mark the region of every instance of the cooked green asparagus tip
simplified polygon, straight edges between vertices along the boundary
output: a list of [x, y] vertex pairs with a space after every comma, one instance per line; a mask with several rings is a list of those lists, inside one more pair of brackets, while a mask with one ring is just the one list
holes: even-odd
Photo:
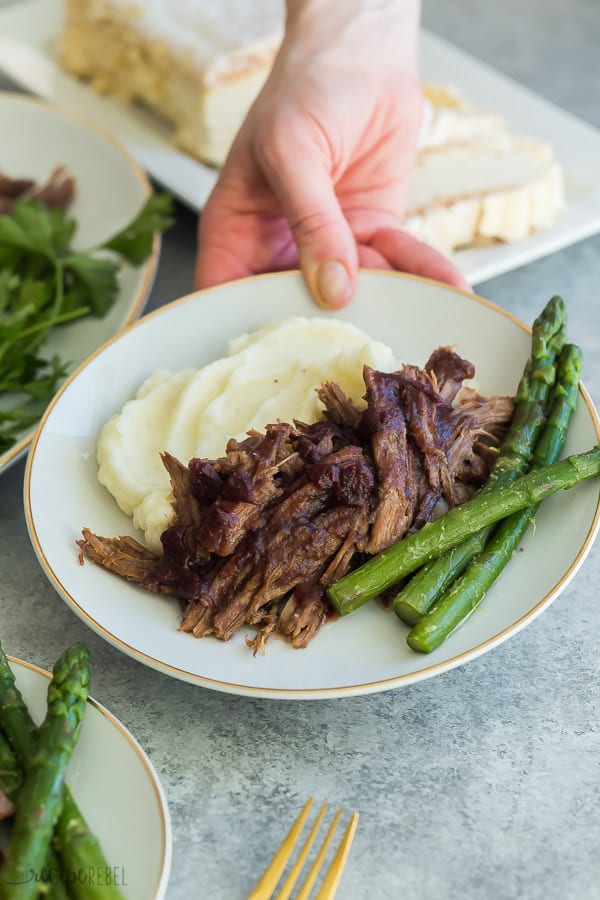
[[560, 462], [519, 478], [512, 485], [481, 494], [461, 506], [454, 508], [438, 519], [404, 538], [328, 588], [328, 595], [336, 610], [342, 615], [348, 614], [413, 572], [430, 559], [436, 558], [481, 529], [498, 521], [561, 490], [565, 490], [600, 473], [600, 444], [586, 452], [572, 456]]
[[557, 356], [561, 352], [566, 340], [567, 312], [565, 304], [560, 296], [555, 295], [548, 302], [533, 322], [531, 336], [531, 357], [532, 364], [529, 369], [530, 374], [539, 366], [543, 371], [547, 359]]
[[89, 652], [84, 644], [78, 643], [67, 649], [54, 666], [52, 679], [49, 685], [46, 716], [38, 731], [34, 753], [30, 760], [20, 794], [0, 883], [0, 896], [14, 900], [35, 900], [37, 889], [37, 879], [23, 879], [23, 873], [41, 873], [49, 849], [52, 832], [62, 807], [62, 789], [64, 773], [78, 738], [88, 693], [90, 674]]
[[531, 351], [515, 395], [515, 408], [508, 432], [500, 448], [489, 482], [491, 486], [504, 478], [506, 471], [511, 479], [523, 473], [528, 469], [534, 447], [544, 425], [548, 401], [556, 378], [555, 361], [566, 341], [566, 309], [561, 297], [553, 297], [535, 321], [532, 328]]
[[567, 312], [565, 303], [559, 295], [554, 295], [548, 302], [534, 321], [532, 328], [532, 356], [537, 359], [543, 358], [545, 354], [544, 345], [556, 356], [561, 352], [565, 342], [565, 331], [567, 323]]
[[[463, 575], [455, 581], [447, 592], [415, 625], [407, 637], [407, 643], [415, 651], [429, 653], [436, 649], [473, 611], [499, 576], [512, 557], [530, 524], [534, 519], [540, 504], [537, 503], [514, 514], [500, 523], [488, 545], [472, 562]], [[534, 452], [534, 463], [539, 467], [553, 463], [559, 458], [565, 442], [569, 421], [576, 407], [582, 360], [581, 350], [575, 345], [567, 344], [563, 350], [558, 364], [557, 385], [547, 423]]]
[[[47, 698], [48, 716], [68, 716], [73, 730], [78, 728], [82, 719], [88, 694], [91, 669], [90, 655], [87, 646], [81, 642], [77, 642], [67, 649], [59, 658], [53, 668], [53, 676], [49, 684]], [[38, 747], [40, 739], [39, 733], [36, 742], [36, 757], [39, 753]]]

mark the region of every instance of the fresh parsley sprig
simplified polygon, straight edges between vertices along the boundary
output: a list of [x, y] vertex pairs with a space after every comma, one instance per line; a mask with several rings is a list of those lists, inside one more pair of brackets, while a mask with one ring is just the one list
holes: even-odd
[[103, 317], [115, 302], [119, 291], [118, 275], [123, 260], [137, 266], [142, 264], [151, 253], [154, 234], [166, 230], [173, 222], [173, 202], [168, 194], [152, 194], [136, 217], [121, 231], [99, 246], [83, 251], [74, 252], [71, 248], [77, 229], [77, 221], [61, 207], [47, 209], [40, 201], [27, 198], [18, 199], [11, 214], [0, 215], [0, 454], [9, 449], [23, 430], [35, 424], [68, 371], [69, 361], [44, 358], [43, 347], [50, 330], [85, 316]]

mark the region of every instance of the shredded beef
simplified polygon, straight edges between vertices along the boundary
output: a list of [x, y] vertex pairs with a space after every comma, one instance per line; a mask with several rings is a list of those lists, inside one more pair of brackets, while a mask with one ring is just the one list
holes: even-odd
[[361, 411], [355, 407], [351, 400], [345, 394], [338, 384], [329, 382], [322, 385], [317, 391], [318, 396], [324, 406], [324, 414], [327, 419], [333, 422], [351, 429], [355, 429], [361, 416]]
[[78, 546], [88, 558], [107, 569], [129, 580], [141, 583], [147, 586], [150, 580], [150, 576], [160, 558], [130, 536], [110, 538], [97, 536], [89, 528], [84, 528], [82, 532], [83, 538], [77, 541]]
[[39, 187], [33, 180], [22, 178], [11, 178], [0, 172], [0, 214], [9, 214], [13, 211], [16, 201], [21, 198], [38, 199], [46, 208], [58, 207], [67, 208], [72, 202], [75, 196], [76, 186], [75, 179], [68, 175], [64, 167], [57, 167], [51, 173], [47, 182]]
[[277, 625], [279, 631], [289, 638], [294, 647], [301, 648], [306, 646], [322, 624], [326, 620], [330, 606], [325, 593], [325, 586], [318, 581], [310, 581], [299, 584], [294, 590], [285, 603], [279, 617]]
[[0, 197], [8, 199], [14, 199], [28, 192], [35, 184], [32, 179], [16, 178], [11, 178], [0, 172]]
[[229, 440], [224, 457], [214, 460], [192, 458], [187, 466], [167, 453], [161, 455], [171, 481], [173, 520], [162, 536], [163, 555], [157, 556], [130, 537], [102, 538], [85, 529], [78, 546], [89, 559], [151, 591], [178, 596], [185, 605], [180, 629], [197, 637], [213, 634], [226, 641], [245, 623], [256, 629], [256, 636], [246, 642], [257, 654], [272, 634], [282, 634], [295, 647], [305, 647], [332, 612], [325, 589], [368, 555], [381, 551], [430, 520], [440, 499], [450, 506], [464, 501], [487, 477], [494, 452], [512, 415], [513, 400], [502, 397], [485, 398], [462, 383], [474, 376], [474, 367], [447, 346], [433, 352], [424, 369], [406, 365], [392, 374], [364, 367], [365, 403], [360, 409], [333, 382], [322, 385], [318, 392], [324, 415], [318, 422], [267, 425], [264, 433], [253, 431], [242, 441]]
[[475, 368], [471, 362], [459, 356], [452, 347], [440, 347], [433, 351], [423, 369], [433, 378], [437, 389], [443, 398], [450, 403], [454, 400], [464, 381], [473, 378], [475, 373]]
[[365, 365], [364, 373], [367, 407], [361, 418], [357, 429], [360, 435], [370, 439], [377, 480], [377, 493], [374, 516], [367, 551], [374, 554], [400, 539], [409, 529], [418, 492], [408, 442], [405, 413], [400, 402], [400, 388], [397, 373], [390, 374], [377, 372]]

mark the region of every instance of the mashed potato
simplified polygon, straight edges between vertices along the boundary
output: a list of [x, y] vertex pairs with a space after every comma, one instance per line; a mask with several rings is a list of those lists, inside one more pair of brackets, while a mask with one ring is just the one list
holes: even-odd
[[134, 525], [144, 532], [147, 546], [161, 553], [160, 535], [172, 518], [170, 483], [159, 454], [165, 450], [186, 463], [192, 457], [222, 457], [228, 438], [243, 439], [249, 429], [263, 430], [267, 424], [296, 419], [309, 422], [319, 419], [321, 406], [315, 391], [323, 381], [335, 381], [359, 405], [364, 391], [362, 369], [364, 364], [388, 372], [398, 367], [391, 350], [348, 323], [333, 319], [296, 317], [272, 323], [230, 342], [227, 356], [198, 369], [156, 372], [145, 381], [135, 397], [103, 427], [98, 447], [99, 479], [115, 498], [121, 509], [133, 517]]

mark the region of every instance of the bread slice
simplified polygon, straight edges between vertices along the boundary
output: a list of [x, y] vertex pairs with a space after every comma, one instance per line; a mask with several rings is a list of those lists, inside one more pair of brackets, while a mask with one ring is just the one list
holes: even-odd
[[549, 146], [527, 138], [516, 138], [504, 132], [477, 143], [450, 144], [423, 149], [411, 178], [408, 195], [405, 228], [418, 238], [445, 252], [491, 241], [513, 241], [525, 238], [536, 230], [550, 227], [564, 206], [564, 187], [562, 170]]
[[469, 143], [487, 140], [501, 134], [506, 130], [503, 117], [492, 111], [482, 109], [470, 102], [458, 88], [450, 85], [426, 84], [422, 85], [426, 106], [425, 122], [421, 138], [421, 147], [426, 148], [443, 146], [448, 144]]
[[108, 93], [125, 101], [142, 102], [174, 125], [174, 143], [204, 162], [215, 165], [222, 164], [239, 125], [267, 77], [282, 36], [284, 8], [283, 0], [256, 0], [241, 3], [237, 0], [216, 0], [210, 3], [197, 0], [66, 0], [64, 27], [58, 42], [58, 59], [68, 71], [89, 81], [99, 92]]

